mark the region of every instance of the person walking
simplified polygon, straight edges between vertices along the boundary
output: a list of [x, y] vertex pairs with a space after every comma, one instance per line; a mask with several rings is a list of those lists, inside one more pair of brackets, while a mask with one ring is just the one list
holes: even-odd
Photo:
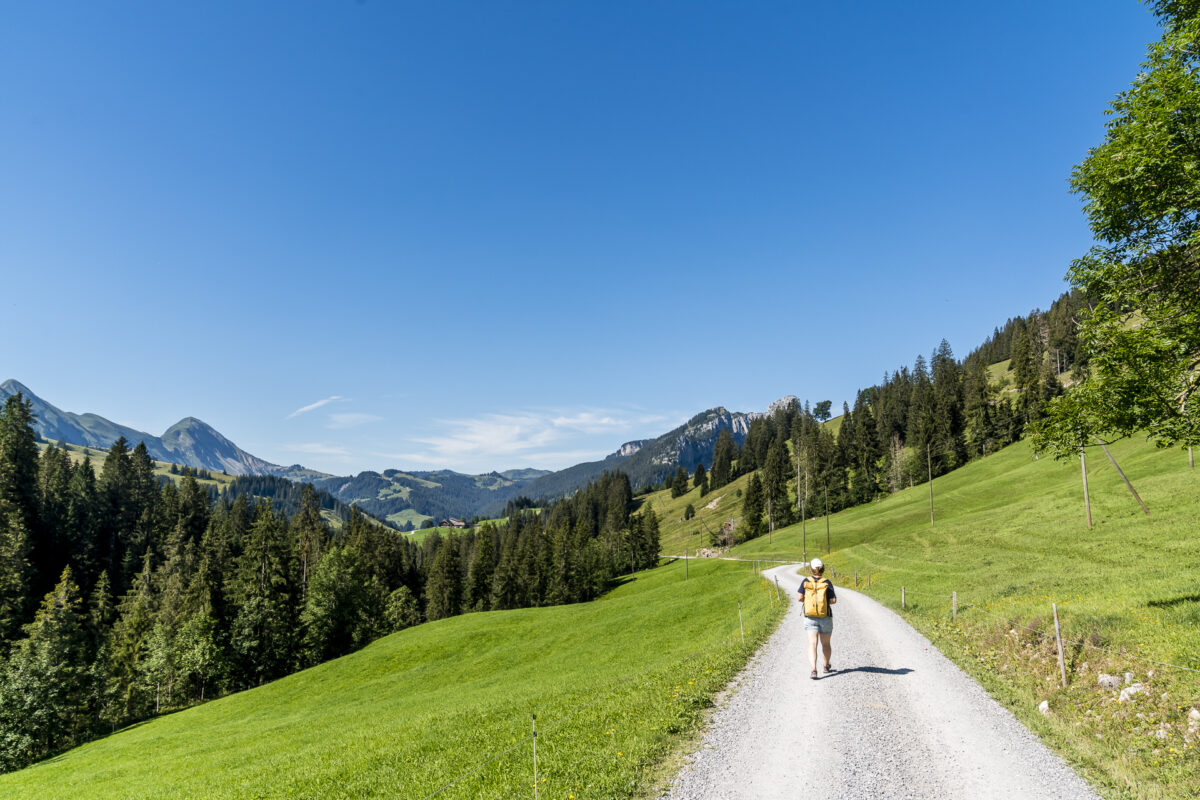
[[831, 606], [836, 603], [836, 594], [831, 582], [823, 577], [824, 565], [820, 558], [813, 558], [809, 565], [812, 577], [803, 579], [800, 585], [798, 601], [803, 605], [805, 620], [803, 629], [809, 633], [809, 659], [811, 670], [810, 678], [818, 679], [817, 662], [817, 648], [820, 641], [824, 659], [824, 672], [828, 674], [835, 670], [830, 664], [831, 652], [831, 636], [833, 627]]

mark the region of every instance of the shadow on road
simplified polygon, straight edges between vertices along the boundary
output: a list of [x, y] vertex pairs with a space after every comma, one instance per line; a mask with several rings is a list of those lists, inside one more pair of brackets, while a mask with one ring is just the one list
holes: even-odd
[[850, 673], [859, 672], [864, 673], [886, 675], [906, 675], [914, 671], [910, 668], [889, 669], [871, 666], [861, 666], [852, 668], [838, 669], [831, 673], [826, 674], [822, 673], [821, 678], [831, 678]]

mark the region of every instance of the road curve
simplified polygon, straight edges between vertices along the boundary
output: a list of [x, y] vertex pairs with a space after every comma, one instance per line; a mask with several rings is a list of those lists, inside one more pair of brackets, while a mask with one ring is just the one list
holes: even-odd
[[766, 570], [768, 580], [777, 576], [792, 606], [778, 630], [740, 676], [736, 690], [718, 709], [700, 745], [662, 797], [671, 800], [789, 800], [817, 789], [825, 797], [967, 800], [1030, 798], [1099, 800], [1086, 783], [978, 685], [893, 612], [861, 594], [838, 586], [834, 610], [833, 661], [836, 673], [810, 680], [802, 612], [796, 600], [797, 564]]

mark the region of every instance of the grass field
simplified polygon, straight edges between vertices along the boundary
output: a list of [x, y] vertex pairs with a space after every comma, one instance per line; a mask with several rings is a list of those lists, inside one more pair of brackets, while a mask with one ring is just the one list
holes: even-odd
[[[1144, 442], [1126, 441], [1111, 449], [1152, 512], [1146, 517], [1101, 451], [1088, 451], [1094, 528], [1086, 527], [1079, 463], [1036, 459], [1024, 441], [934, 481], [935, 525], [930, 525], [927, 483], [831, 517], [832, 551], [826, 559], [824, 521], [808, 523], [807, 555], [822, 555], [839, 573], [839, 583], [852, 583], [855, 570], [863, 587], [870, 572], [872, 596], [899, 611], [901, 586], [907, 587], [908, 618], [1112, 797], [1179, 798], [1200, 796], [1200, 737], [1188, 735], [1187, 711], [1200, 705], [1200, 674], [1152, 663], [1158, 661], [1200, 670], [1200, 471], [1188, 470], [1186, 452], [1157, 450]], [[799, 558], [803, 552], [800, 525], [775, 532], [773, 547], [764, 537], [737, 547], [732, 554], [753, 558]], [[1130, 673], [1148, 689], [1129, 703], [1115, 702], [1116, 692], [1097, 687], [1098, 672]], [[1060, 688], [1051, 603], [1057, 602], [1064, 638], [1083, 643], [1067, 647], [1068, 689]], [[959, 615], [952, 621], [950, 593], [958, 592]], [[1044, 717], [1035, 710], [1044, 699], [1051, 711]]]
[[[508, 798], [532, 796], [531, 714], [538, 714], [539, 797], [557, 800], [636, 797], [663, 775], [662, 762], [700, 725], [705, 708], [776, 624], [786, 605], [745, 565], [711, 561], [693, 565], [686, 583], [682, 563], [642, 573], [597, 601], [569, 606], [474, 614], [422, 625], [382, 639], [361, 651], [264, 686], [133, 727], [16, 773], [0, 776], [0, 796], [28, 798], [290, 798], [391, 797], [422, 798], [480, 765], [484, 769], [439, 793], [438, 798]], [[737, 641], [739, 600], [745, 624], [746, 648]]]
[[432, 517], [422, 514], [414, 509], [409, 508], [392, 514], [387, 515], [386, 519], [390, 522], [399, 527], [404, 526], [406, 522], [411, 522], [415, 528], [419, 528], [422, 522], [426, 519], [431, 519]]

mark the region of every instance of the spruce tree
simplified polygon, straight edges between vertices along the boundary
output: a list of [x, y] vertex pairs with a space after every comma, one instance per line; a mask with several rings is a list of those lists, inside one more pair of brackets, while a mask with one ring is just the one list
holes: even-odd
[[728, 484], [732, 477], [733, 460], [736, 456], [736, 447], [730, 429], [723, 428], [718, 435], [714, 448], [712, 469], [710, 475], [710, 485], [713, 490], [718, 489]]
[[230, 645], [238, 680], [241, 686], [253, 686], [289, 673], [295, 662], [299, 644], [295, 555], [282, 520], [277, 517], [268, 501], [260, 501], [255, 510], [254, 520], [243, 544], [243, 550], [237, 561], [226, 592], [238, 610], [232, 623]]
[[31, 402], [19, 393], [7, 397], [0, 412], [0, 642], [11, 640], [29, 618], [34, 590], [39, 583], [31, 558], [35, 539], [39, 533], [39, 468]]
[[[426, 594], [426, 617], [431, 621], [457, 615], [461, 612], [462, 592], [462, 579], [459, 562], [457, 537], [449, 536], [439, 549], [433, 560], [425, 590]], [[521, 577], [531, 578], [527, 570]]]
[[688, 489], [688, 477], [686, 472], [681, 465], [677, 467], [671, 487], [671, 497], [677, 498], [687, 493]]
[[465, 597], [466, 608], [475, 611], [484, 611], [490, 609], [492, 581], [496, 566], [494, 546], [495, 529], [491, 524], [484, 524], [477, 535], [468, 570]]
[[759, 537], [764, 531], [764, 523], [763, 518], [766, 502], [762, 482], [757, 471], [750, 476], [743, 502], [742, 519], [737, 532], [739, 541], [743, 541]]
[[763, 477], [765, 496], [770, 517], [768, 521], [771, 529], [784, 526], [790, 521], [791, 509], [788, 499], [787, 483], [791, 473], [790, 459], [782, 442], [776, 438], [769, 446]]
[[96, 478], [89, 455], [85, 455], [84, 460], [74, 468], [67, 489], [67, 498], [64, 523], [59, 535], [59, 541], [66, 550], [68, 563], [81, 586], [94, 586], [101, 574], [108, 574], [99, 561], [100, 504]]
[[27, 636], [15, 648], [0, 677], [0, 767], [12, 770], [70, 747], [82, 740], [91, 725], [87, 710], [91, 676], [86, 616], [80, 592], [68, 567], [53, 591], [46, 596], [34, 620], [26, 629]]

